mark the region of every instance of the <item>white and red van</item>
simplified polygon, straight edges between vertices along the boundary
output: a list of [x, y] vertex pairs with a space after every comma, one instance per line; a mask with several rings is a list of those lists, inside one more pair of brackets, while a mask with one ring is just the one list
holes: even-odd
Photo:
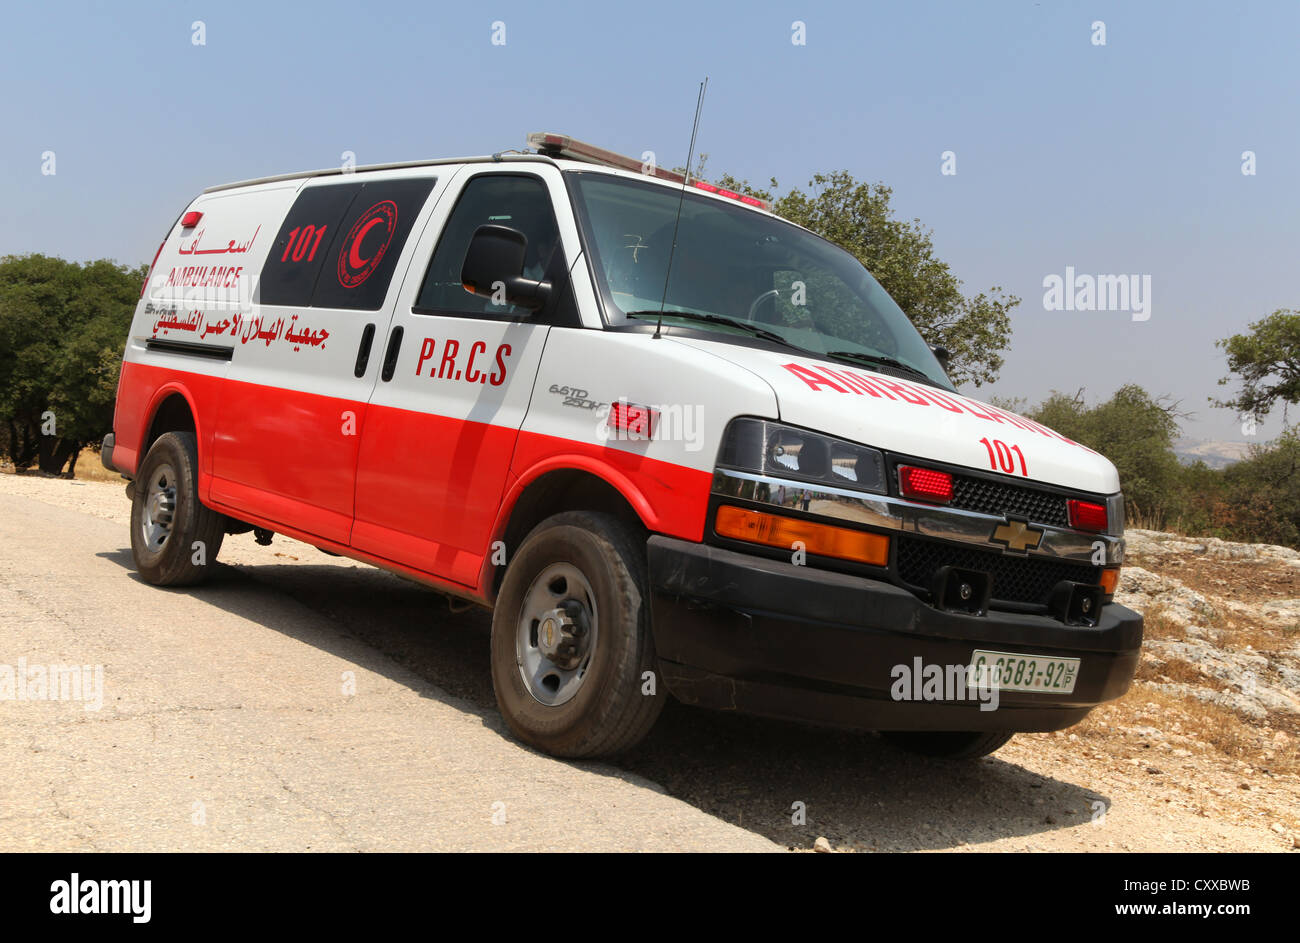
[[[224, 533], [277, 532], [398, 573], [493, 610], [491, 670], [503, 717], [521, 739], [559, 756], [612, 755], [647, 733], [669, 693], [690, 704], [883, 731], [912, 749], [958, 757], [989, 753], [1016, 732], [1062, 729], [1129, 687], [1142, 638], [1142, 617], [1112, 601], [1123, 553], [1123, 507], [1116, 470], [1105, 458], [1039, 424], [956, 393], [941, 362], [890, 297], [852, 255], [769, 212], [761, 201], [649, 167], [558, 134], [531, 135], [534, 152], [288, 175], [207, 189], [183, 211], [158, 251], [131, 326], [104, 464], [131, 479], [131, 542], [140, 576], [160, 586], [198, 583], [213, 567]], [[928, 682], [995, 670], [996, 709]]]

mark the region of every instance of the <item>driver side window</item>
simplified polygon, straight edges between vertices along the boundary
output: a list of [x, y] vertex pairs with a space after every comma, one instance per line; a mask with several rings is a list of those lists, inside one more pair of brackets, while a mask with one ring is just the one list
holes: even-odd
[[540, 179], [530, 176], [491, 173], [478, 176], [467, 183], [440, 236], [415, 305], [415, 313], [484, 315], [496, 317], [529, 316], [528, 310], [511, 305], [495, 305], [490, 298], [478, 297], [466, 291], [462, 285], [461, 272], [471, 239], [481, 225], [503, 225], [522, 232], [528, 240], [522, 276], [557, 283], [566, 276], [558, 229], [547, 188]]

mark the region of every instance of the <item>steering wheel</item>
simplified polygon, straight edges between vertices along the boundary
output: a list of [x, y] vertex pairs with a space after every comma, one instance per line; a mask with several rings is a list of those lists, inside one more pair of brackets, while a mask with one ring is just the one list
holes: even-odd
[[779, 297], [781, 293], [779, 289], [772, 289], [762, 293], [756, 297], [749, 307], [747, 316], [747, 320], [751, 322], [755, 320], [757, 309], [768, 297]]

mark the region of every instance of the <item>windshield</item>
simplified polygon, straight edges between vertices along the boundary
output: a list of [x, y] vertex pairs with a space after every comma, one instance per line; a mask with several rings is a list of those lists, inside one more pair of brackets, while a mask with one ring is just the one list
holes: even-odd
[[947, 389], [953, 388], [931, 350], [896, 303], [855, 258], [829, 242], [784, 221], [707, 197], [651, 184], [599, 173], [570, 171], [588, 250], [607, 312], [615, 322], [630, 317], [654, 320], [660, 310], [679, 201], [681, 216], [664, 306], [664, 322], [717, 333], [720, 340], [768, 336], [820, 356], [893, 373], [914, 374]]

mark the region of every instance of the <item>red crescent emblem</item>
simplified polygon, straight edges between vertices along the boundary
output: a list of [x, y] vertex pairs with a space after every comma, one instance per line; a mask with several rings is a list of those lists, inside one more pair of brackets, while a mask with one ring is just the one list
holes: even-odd
[[[337, 273], [340, 284], [346, 288], [354, 288], [362, 284], [380, 264], [391, 242], [397, 226], [398, 207], [392, 200], [386, 200], [374, 204], [362, 213], [343, 241], [338, 258]], [[368, 259], [361, 255], [362, 244], [369, 231], [381, 224], [385, 230], [382, 242]]]
[[382, 224], [383, 220], [379, 218], [371, 218], [362, 228], [355, 239], [351, 243], [348, 259], [349, 264], [352, 269], [359, 270], [365, 267], [370, 260], [361, 257], [359, 252], [366, 235], [374, 226]]

